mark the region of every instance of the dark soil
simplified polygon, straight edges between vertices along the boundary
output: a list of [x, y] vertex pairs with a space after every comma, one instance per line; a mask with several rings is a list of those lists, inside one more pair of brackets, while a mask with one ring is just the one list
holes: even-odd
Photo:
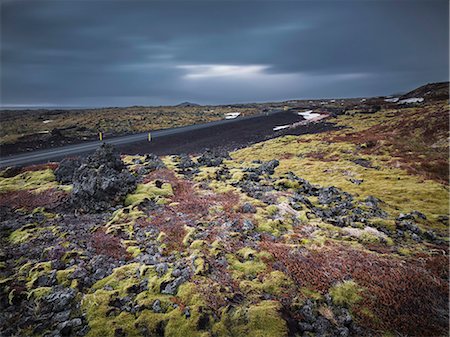
[[230, 124], [213, 126], [208, 128], [186, 132], [181, 134], [171, 135], [153, 139], [151, 142], [145, 141], [119, 146], [120, 152], [128, 154], [136, 154], [153, 153], [159, 155], [166, 155], [184, 153], [188, 153], [193, 154], [202, 152], [206, 149], [220, 149], [231, 151], [259, 142], [269, 139], [287, 135], [296, 135], [317, 133], [331, 130], [335, 128], [334, 124], [325, 122], [313, 123], [292, 129], [287, 129], [274, 132], [273, 127], [290, 124], [301, 120], [303, 118], [291, 112], [284, 112], [273, 115], [254, 118]]

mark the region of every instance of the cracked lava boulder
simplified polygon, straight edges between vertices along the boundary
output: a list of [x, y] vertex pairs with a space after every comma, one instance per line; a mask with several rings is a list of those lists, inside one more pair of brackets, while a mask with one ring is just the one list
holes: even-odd
[[113, 146], [104, 143], [94, 154], [88, 157], [86, 163], [82, 164], [75, 172], [73, 178], [73, 189], [71, 197], [71, 203], [77, 209], [83, 212], [100, 212], [108, 209], [120, 203], [127, 194], [135, 190], [136, 186], [136, 178], [127, 170], [118, 153]]

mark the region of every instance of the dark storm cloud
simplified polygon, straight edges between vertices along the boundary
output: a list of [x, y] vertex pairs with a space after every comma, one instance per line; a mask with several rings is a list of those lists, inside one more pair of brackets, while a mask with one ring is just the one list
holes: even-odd
[[446, 1], [224, 1], [8, 1], [2, 3], [1, 79], [3, 104], [120, 105], [145, 104], [168, 104], [186, 100], [213, 103], [316, 97], [378, 95], [408, 89], [426, 82], [448, 80], [448, 5]]

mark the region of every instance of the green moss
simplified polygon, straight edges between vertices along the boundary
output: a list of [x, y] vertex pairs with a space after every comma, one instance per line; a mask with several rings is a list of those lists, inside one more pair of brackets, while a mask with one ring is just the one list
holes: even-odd
[[161, 331], [164, 331], [166, 325], [168, 321], [168, 315], [161, 313], [156, 313], [152, 311], [148, 310], [143, 310], [139, 315], [135, 323], [137, 328], [141, 331], [145, 331], [146, 335], [153, 336], [157, 336], [161, 335]]
[[281, 306], [280, 302], [272, 301], [263, 301], [258, 304], [250, 307], [248, 310], [248, 323], [247, 328], [249, 337], [260, 337], [287, 336], [288, 332], [286, 321], [282, 319], [279, 313]]
[[220, 169], [217, 167], [201, 167], [200, 170], [195, 177], [194, 180], [199, 182], [211, 180], [215, 180], [217, 176], [217, 171]]
[[27, 297], [28, 299], [33, 298], [37, 300], [48, 295], [52, 292], [52, 287], [41, 287], [34, 289], [29, 292]]
[[138, 207], [129, 206], [127, 207], [121, 208], [113, 212], [111, 220], [107, 223], [110, 224], [117, 223], [132, 220], [136, 220], [144, 216], [144, 213], [137, 208]]
[[221, 312], [220, 321], [215, 324], [212, 328], [213, 334], [217, 336], [231, 337], [236, 336], [243, 336], [246, 334], [247, 312], [247, 308], [242, 306], [238, 307], [228, 307]]
[[129, 206], [127, 207], [121, 208], [115, 211], [112, 216], [110, 221], [106, 225], [106, 232], [115, 234], [119, 233], [123, 233], [127, 234], [130, 239], [134, 236], [134, 225], [137, 220], [145, 216], [146, 215], [135, 206]]
[[243, 179], [244, 175], [245, 175], [243, 171], [239, 169], [231, 169], [230, 172], [231, 176], [230, 183], [237, 182], [238, 182]]
[[275, 186], [277, 186], [281, 187], [285, 189], [296, 189], [300, 187], [300, 184], [296, 181], [291, 180], [287, 179], [283, 178], [285, 179], [280, 179], [275, 182]]
[[125, 165], [130, 166], [134, 165], [135, 160], [139, 160], [143, 162], [145, 162], [145, 156], [133, 155], [122, 155], [121, 158]]
[[72, 259], [77, 257], [81, 257], [84, 253], [83, 251], [79, 250], [71, 250], [66, 252], [65, 252], [61, 259], [63, 262], [67, 262]]
[[223, 250], [223, 244], [221, 241], [217, 240], [215, 240], [211, 245], [211, 247], [209, 251], [209, 254], [217, 258], [222, 252]]
[[45, 231], [51, 231], [55, 236], [58, 232], [57, 227], [55, 226], [37, 227], [37, 224], [27, 224], [9, 234], [9, 239], [12, 244], [21, 244], [29, 241], [39, 236], [40, 232]]
[[135, 206], [141, 203], [146, 200], [150, 200], [154, 201], [159, 204], [166, 203], [167, 199], [165, 198], [168, 197], [173, 196], [173, 192], [172, 187], [169, 183], [163, 183], [160, 189], [155, 184], [155, 182], [150, 182], [145, 184], [138, 184], [136, 190], [131, 194], [127, 195], [124, 202], [125, 206]]
[[258, 207], [257, 212], [254, 216], [254, 220], [256, 221], [257, 225], [257, 230], [261, 232], [265, 232], [273, 235], [278, 237], [287, 231], [291, 231], [292, 227], [293, 219], [288, 216], [282, 218], [272, 219], [272, 216], [278, 213], [279, 210], [277, 206], [271, 205], [264, 208]]
[[195, 275], [204, 275], [208, 273], [209, 269], [209, 265], [205, 260], [204, 258], [196, 258], [194, 261], [195, 272], [194, 270]]
[[52, 170], [48, 169], [47, 170], [33, 171], [27, 171], [13, 177], [9, 178], [0, 178], [0, 193], [12, 191], [23, 190], [32, 190], [41, 191], [46, 189], [55, 188], [59, 185], [55, 181], [55, 176]]
[[404, 247], [398, 247], [397, 249], [398, 253], [405, 256], [409, 256], [412, 255], [413, 251], [411, 249]]
[[112, 274], [96, 282], [92, 287], [92, 289], [97, 290], [102, 289], [106, 286], [110, 286], [113, 290], [117, 290], [120, 295], [124, 296], [128, 293], [128, 289], [138, 284], [140, 280], [136, 277], [139, 273], [140, 267], [139, 263], [131, 263], [114, 269]]
[[28, 274], [28, 276], [26, 285], [27, 289], [30, 289], [34, 287], [35, 283], [39, 277], [50, 273], [52, 269], [51, 264], [51, 262], [40, 262], [42, 263], [38, 263], [31, 268]]
[[149, 291], [151, 291], [156, 294], [160, 294], [163, 289], [163, 285], [168, 283], [174, 280], [174, 278], [172, 275], [172, 268], [169, 268], [167, 272], [164, 275], [160, 276], [155, 271], [154, 267], [152, 267], [145, 273], [148, 277], [148, 287]]
[[319, 292], [309, 289], [305, 287], [302, 287], [300, 290], [303, 295], [308, 298], [315, 299], [313, 300], [319, 301], [323, 300], [323, 296]]
[[244, 247], [246, 248], [243, 248], [238, 251], [238, 255], [239, 255], [246, 260], [252, 259], [257, 255], [257, 251], [249, 247]]
[[164, 337], [177, 337], [181, 336], [198, 337], [211, 337], [211, 335], [208, 331], [199, 329], [201, 319], [207, 315], [199, 310], [201, 309], [196, 306], [190, 306], [190, 316], [188, 320], [183, 313], [179, 308], [170, 312], [169, 316], [169, 320], [165, 329]]
[[[142, 306], [150, 307], [157, 298], [161, 303], [162, 312], [158, 313], [148, 310], [144, 310], [140, 313], [135, 321], [130, 320], [138, 330], [144, 332], [144, 335], [148, 335], [181, 336], [196, 336], [203, 337], [210, 336], [209, 330], [210, 328], [208, 323], [210, 314], [205, 307], [205, 303], [202, 295], [197, 292], [195, 284], [187, 282], [180, 286], [177, 295], [179, 301], [190, 308], [190, 317], [186, 318], [183, 311], [179, 308], [174, 310], [171, 300], [172, 296], [162, 295], [160, 294], [156, 295], [149, 290], [139, 294], [136, 298], [136, 303]], [[112, 320], [110, 317], [103, 317], [103, 320]], [[105, 316], [108, 308], [102, 310]], [[94, 322], [90, 321], [90, 325], [95, 326]], [[205, 330], [201, 330], [200, 325], [204, 326]], [[105, 299], [101, 303], [108, 303]], [[202, 319], [203, 323], [199, 324]], [[98, 328], [98, 332], [102, 331]]]
[[63, 285], [64, 286], [69, 286], [73, 280], [69, 280], [69, 276], [76, 270], [76, 266], [73, 266], [73, 267], [63, 270], [58, 270], [56, 273], [56, 278], [59, 284]]
[[272, 220], [274, 219], [269, 219], [267, 220], [262, 222], [258, 222], [257, 230], [261, 232], [265, 232], [273, 235], [277, 237], [281, 235], [284, 231], [292, 230], [292, 226], [287, 220], [286, 222], [280, 219]]
[[136, 304], [140, 306], [141, 307], [151, 308], [153, 304], [156, 300], [159, 300], [162, 311], [163, 312], [169, 311], [173, 309], [173, 296], [171, 295], [160, 294], [156, 294], [150, 290], [146, 290], [138, 294], [135, 299]]
[[131, 246], [127, 247], [126, 251], [131, 254], [133, 258], [134, 258], [141, 254], [141, 251], [139, 247], [137, 246]]
[[245, 280], [240, 282], [240, 289], [247, 294], [252, 293], [265, 293], [270, 294], [275, 296], [279, 296], [285, 292], [292, 284], [292, 282], [285, 274], [280, 271], [274, 271], [263, 277], [265, 278], [261, 281], [257, 279], [251, 281]]
[[135, 325], [135, 316], [127, 312], [121, 312], [116, 316], [110, 314], [111, 309], [114, 309], [108, 305], [113, 298], [117, 297], [117, 291], [98, 290], [93, 293], [85, 295], [83, 298], [81, 307], [82, 311], [86, 313], [86, 316], [90, 329], [87, 336], [92, 337], [102, 336], [107, 337], [115, 337], [116, 335], [115, 330], [120, 329], [128, 336], [141, 336]]
[[271, 216], [272, 216], [278, 213], [278, 207], [275, 205], [269, 205], [271, 206], [267, 206], [266, 209], [267, 213]]
[[27, 262], [20, 266], [20, 267], [17, 273], [18, 277], [27, 276], [30, 270], [33, 266], [33, 263], [29, 262]]
[[186, 233], [185, 237], [183, 239], [183, 245], [185, 246], [189, 246], [192, 240], [192, 237], [195, 231], [195, 229], [194, 227], [184, 226]]
[[15, 297], [16, 289], [12, 289], [8, 294], [8, 303], [11, 305], [13, 305], [14, 297]]
[[[429, 226], [443, 228], [437, 220], [437, 215], [448, 213], [449, 196], [447, 187], [435, 181], [425, 180], [421, 177], [412, 175], [404, 170], [387, 165], [393, 158], [388, 155], [373, 155], [363, 156], [359, 153], [356, 144], [341, 142], [331, 142], [323, 137], [329, 137], [330, 133], [317, 135], [307, 135], [296, 137], [282, 137], [274, 139], [231, 153], [234, 160], [249, 163], [254, 159], [269, 160], [280, 157], [286, 153], [295, 154], [290, 159], [280, 159], [280, 164], [274, 175], [282, 177], [290, 171], [314, 184], [321, 186], [335, 186], [357, 197], [357, 200], [362, 201], [370, 195], [377, 197], [386, 203], [381, 206], [393, 217], [401, 213], [407, 213], [415, 209], [419, 210], [425, 214], [430, 221], [425, 225]], [[369, 169], [356, 164], [352, 160], [358, 158], [369, 159], [379, 169]], [[335, 157], [334, 161], [326, 161], [307, 156], [311, 151], [313, 147], [315, 152], [327, 154], [327, 157]], [[353, 184], [348, 177], [361, 179], [365, 182], [359, 185]], [[363, 129], [365, 121], [361, 122]]]
[[220, 194], [225, 193], [232, 192], [238, 195], [242, 196], [242, 194], [239, 189], [231, 185], [229, 185], [233, 182], [231, 180], [223, 181], [214, 180], [209, 183], [209, 187], [216, 193]]
[[177, 295], [177, 296], [182, 302], [183, 303], [187, 305], [204, 306], [206, 305], [203, 294], [198, 292], [196, 284], [191, 282], [186, 282], [181, 285], [178, 290]]
[[34, 238], [34, 233], [36, 233], [37, 229], [35, 228], [27, 228], [23, 229], [23, 227], [21, 228], [16, 230], [11, 233], [9, 237], [10, 242], [14, 244], [20, 244], [30, 240], [30, 239]]
[[45, 207], [38, 207], [34, 209], [33, 208], [32, 214], [39, 214], [43, 215], [46, 219], [53, 219], [58, 217], [58, 215], [53, 213], [47, 212], [45, 211]]
[[297, 219], [301, 221], [303, 223], [308, 223], [309, 221], [309, 219], [307, 215], [307, 212], [303, 210], [299, 211], [298, 211], [297, 215]]
[[374, 227], [381, 228], [385, 228], [392, 232], [394, 232], [396, 229], [396, 224], [394, 219], [388, 219], [376, 218], [372, 218], [374, 219], [370, 219], [370, 221], [373, 225]]
[[156, 240], [159, 242], [164, 242], [167, 237], [167, 234], [165, 232], [161, 231], [158, 235]]
[[234, 271], [233, 276], [239, 278], [243, 277], [254, 278], [258, 274], [262, 272], [266, 269], [266, 264], [258, 258], [251, 260], [242, 262], [233, 255], [228, 253], [226, 256], [229, 264], [229, 268]]
[[202, 248], [206, 245], [206, 242], [203, 240], [195, 240], [190, 244], [190, 248], [196, 250], [198, 250]]
[[356, 282], [351, 280], [349, 281], [345, 281], [336, 285], [331, 288], [329, 292], [335, 304], [342, 305], [350, 307], [354, 304], [358, 302], [362, 299], [361, 295], [362, 289], [358, 286]]

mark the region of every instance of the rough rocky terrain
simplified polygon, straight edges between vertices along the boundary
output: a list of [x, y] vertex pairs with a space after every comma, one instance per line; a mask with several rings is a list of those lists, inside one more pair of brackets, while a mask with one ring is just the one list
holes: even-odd
[[88, 158], [71, 158], [58, 163], [2, 170], [0, 180], [0, 335], [5, 336], [399, 336], [444, 336], [448, 334], [448, 101], [434, 100], [418, 104], [356, 109], [327, 120], [335, 126], [331, 131], [306, 135], [286, 135], [231, 152], [217, 147], [197, 155], [183, 154], [161, 157], [154, 155], [118, 155], [110, 146], [103, 146]]

